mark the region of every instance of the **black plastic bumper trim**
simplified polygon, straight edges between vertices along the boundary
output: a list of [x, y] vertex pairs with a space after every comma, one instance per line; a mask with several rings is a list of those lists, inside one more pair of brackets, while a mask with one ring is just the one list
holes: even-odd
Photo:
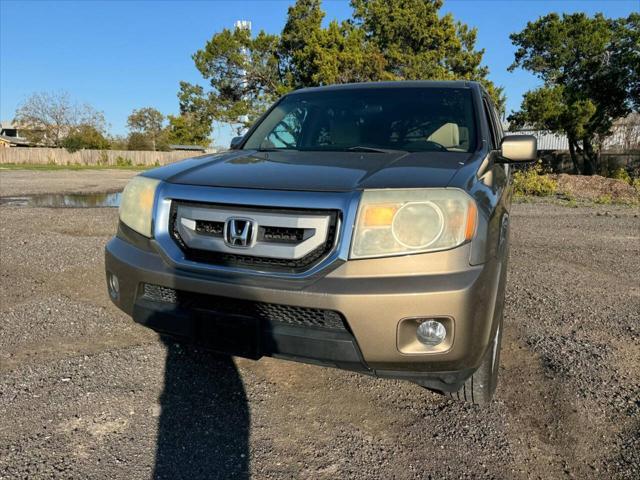
[[[345, 331], [328, 330], [290, 325], [275, 325], [258, 319], [237, 315], [221, 315], [214, 312], [200, 312], [157, 302], [146, 301], [140, 298], [134, 304], [132, 316], [135, 321], [162, 334], [195, 343], [221, 352], [256, 360], [262, 356], [272, 356], [360, 371], [369, 371], [351, 334]], [[225, 343], [220, 350], [219, 334], [225, 336]], [[252, 321], [257, 323], [254, 330]]]

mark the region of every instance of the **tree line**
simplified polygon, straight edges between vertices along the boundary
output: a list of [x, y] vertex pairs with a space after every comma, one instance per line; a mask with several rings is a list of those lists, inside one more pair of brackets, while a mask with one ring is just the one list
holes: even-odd
[[190, 114], [171, 115], [165, 116], [155, 108], [149, 107], [133, 110], [127, 120], [129, 134], [125, 136], [112, 136], [108, 134], [104, 114], [88, 104], [80, 104], [73, 101], [67, 92], [40, 92], [33, 94], [18, 107], [13, 121], [19, 126], [19, 132], [35, 145], [39, 145], [65, 148], [72, 152], [83, 149], [144, 150], [155, 150], [168, 151], [172, 144], [209, 146], [210, 140], [211, 126], [202, 123], [198, 125]]
[[[67, 145], [104, 145], [103, 141], [138, 149], [163, 149], [172, 143], [205, 145], [209, 143], [213, 121], [235, 125], [240, 132], [250, 125], [281, 95], [299, 88], [349, 82], [426, 79], [441, 80], [474, 80], [483, 84], [500, 110], [504, 112], [505, 99], [503, 89], [489, 80], [489, 69], [482, 63], [484, 50], [476, 48], [477, 30], [441, 12], [443, 0], [351, 0], [352, 13], [349, 19], [322, 24], [325, 16], [320, 0], [297, 0], [289, 9], [284, 27], [278, 35], [261, 31], [254, 35], [245, 28], [222, 29], [191, 57], [203, 80], [197, 84], [180, 82], [178, 94], [179, 114], [166, 116], [152, 107], [135, 110], [128, 118], [129, 137], [119, 139], [105, 139], [104, 118], [87, 108], [65, 109], [76, 113], [77, 121], [64, 123], [52, 115], [50, 140], [61, 143], [60, 125], [72, 126], [65, 139]], [[597, 171], [601, 143], [610, 134], [613, 122], [640, 108], [640, 14], [634, 12], [626, 18], [610, 19], [598, 14], [592, 17], [582, 13], [560, 15], [553, 13], [528, 23], [522, 31], [510, 35], [511, 41], [517, 48], [511, 70], [521, 68], [539, 77], [543, 85], [526, 93], [520, 109], [508, 117], [512, 127], [529, 127], [567, 135], [576, 173], [592, 174]], [[27, 125], [34, 119], [24, 107], [16, 117]], [[39, 108], [39, 100], [32, 106]]]
[[476, 49], [477, 30], [455, 20], [451, 14], [441, 15], [442, 0], [351, 0], [352, 16], [341, 22], [333, 20], [323, 27], [324, 12], [320, 0], [298, 0], [290, 8], [281, 34], [270, 34], [260, 30], [255, 36], [245, 28], [225, 29], [213, 35], [206, 45], [191, 56], [206, 85], [181, 82], [179, 96], [181, 111], [200, 112], [203, 116], [236, 125], [239, 132], [252, 123], [281, 95], [299, 88], [351, 82], [430, 79], [443, 80], [475, 80], [483, 83], [501, 110], [505, 104], [503, 90], [488, 79], [489, 69], [482, 64], [483, 50]]

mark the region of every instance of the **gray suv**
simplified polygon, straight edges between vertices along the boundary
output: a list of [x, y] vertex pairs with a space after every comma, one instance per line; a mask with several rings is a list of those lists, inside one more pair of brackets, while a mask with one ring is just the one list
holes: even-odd
[[229, 152], [193, 158], [142, 173], [128, 184], [123, 194], [117, 235], [106, 246], [106, 280], [112, 301], [136, 321], [174, 339], [198, 343], [221, 353], [257, 359], [264, 355], [351, 370], [375, 376], [410, 380], [430, 389], [475, 403], [490, 402], [497, 382], [508, 252], [512, 162], [532, 161], [536, 156], [536, 139], [528, 136], [505, 136], [489, 96], [478, 83], [418, 81], [340, 85], [299, 90], [286, 95], [273, 105], [242, 138], [234, 139]]

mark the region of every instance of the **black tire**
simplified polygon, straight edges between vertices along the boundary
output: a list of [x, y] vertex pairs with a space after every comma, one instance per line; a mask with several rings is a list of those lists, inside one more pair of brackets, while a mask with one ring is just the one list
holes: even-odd
[[454, 392], [447, 392], [446, 395], [455, 399], [479, 405], [485, 405], [490, 403], [492, 399], [498, 383], [498, 377], [502, 332], [502, 318], [501, 318], [493, 339], [483, 358], [480, 366], [472, 376], [468, 378], [459, 390]]

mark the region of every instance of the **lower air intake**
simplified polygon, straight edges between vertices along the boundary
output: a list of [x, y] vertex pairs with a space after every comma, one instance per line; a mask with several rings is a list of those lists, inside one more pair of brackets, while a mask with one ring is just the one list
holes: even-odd
[[153, 284], [143, 284], [141, 299], [150, 301], [175, 304], [179, 307], [184, 308], [209, 311], [229, 315], [250, 316], [270, 322], [337, 330], [346, 330], [343, 316], [338, 312], [331, 310], [261, 302], [211, 295], [207, 295], [177, 290]]

